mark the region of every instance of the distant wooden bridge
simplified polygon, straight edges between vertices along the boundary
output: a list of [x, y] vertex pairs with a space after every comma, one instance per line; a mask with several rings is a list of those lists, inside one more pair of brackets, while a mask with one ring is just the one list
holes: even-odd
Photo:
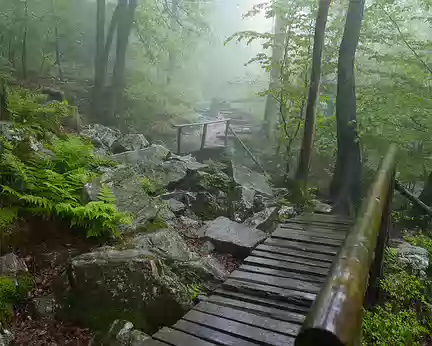
[[169, 345], [188, 346], [237, 345], [242, 346], [265, 345], [332, 346], [361, 344], [362, 306], [376, 303], [380, 295], [377, 282], [382, 273], [383, 254], [388, 235], [390, 220], [390, 206], [394, 187], [395, 157], [395, 148], [392, 147], [383, 161], [357, 220], [329, 214], [305, 214], [280, 225], [270, 238], [256, 248], [238, 269], [234, 271], [218, 290], [206, 300], [198, 304], [173, 326], [163, 328], [143, 344], [147, 346], [165, 346]]

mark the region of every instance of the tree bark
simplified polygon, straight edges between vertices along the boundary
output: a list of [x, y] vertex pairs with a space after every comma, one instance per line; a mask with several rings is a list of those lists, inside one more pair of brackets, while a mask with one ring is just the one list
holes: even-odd
[[280, 83], [280, 76], [281, 78], [280, 68], [275, 64], [280, 64], [283, 57], [284, 40], [285, 38], [283, 17], [279, 14], [275, 14], [275, 28], [272, 52], [272, 62], [273, 66], [270, 72], [269, 93], [266, 98], [266, 99], [263, 128], [263, 132], [267, 138], [271, 138], [275, 125], [279, 108], [276, 95], [271, 93]]
[[93, 103], [93, 110], [95, 114], [96, 118], [98, 118], [101, 111], [100, 103], [102, 98], [102, 92], [104, 85], [106, 70], [104, 66], [105, 36], [106, 5], [106, 0], [97, 0], [96, 28], [96, 49], [94, 65], [94, 80]]
[[2, 79], [0, 79], [0, 120], [7, 120], [8, 116], [8, 104], [7, 89], [5, 83], [6, 82]]
[[27, 79], [27, 45], [28, 25], [28, 0], [24, 0], [24, 29], [22, 43], [22, 52], [21, 56], [22, 70], [22, 75], [23, 79]]
[[[171, 9], [171, 16], [170, 21], [171, 31], [175, 31], [179, 30], [178, 21], [179, 4], [180, 0], [172, 0]], [[168, 68], [167, 83], [170, 84], [172, 79], [172, 74], [174, 73], [176, 64], [176, 54], [175, 49], [171, 48], [169, 51], [168, 64]]]
[[324, 39], [327, 20], [331, 0], [320, 0], [315, 27], [314, 44], [312, 56], [312, 67], [309, 88], [308, 100], [306, 110], [304, 132], [298, 168], [297, 167], [296, 178], [301, 189], [305, 190], [307, 183], [307, 178], [309, 170], [314, 139], [316, 116], [316, 105], [319, 94], [319, 87], [321, 74], [322, 54], [324, 43]]
[[[422, 191], [419, 196], [418, 199], [422, 202], [428, 206], [432, 206], [432, 171], [428, 176]], [[423, 212], [422, 211], [419, 207], [415, 206], [414, 205], [414, 210], [413, 210], [415, 214], [420, 214]]]
[[55, 49], [56, 59], [55, 64], [57, 65], [59, 78], [62, 82], [64, 79], [61, 61], [60, 38], [59, 37], [58, 23], [59, 19], [56, 14], [56, 11], [55, 0], [52, 0], [52, 8], [54, 19], [55, 24], [54, 28], [55, 38]]
[[360, 199], [361, 159], [360, 146], [356, 128], [356, 92], [355, 87], [354, 64], [355, 56], [360, 34], [361, 25], [364, 11], [365, 0], [350, 0], [346, 18], [344, 32], [339, 52], [338, 71], [338, 81], [336, 103], [337, 135], [337, 144], [338, 144], [336, 165], [330, 191], [334, 206], [334, 211], [340, 213], [347, 214], [356, 207]]
[[132, 29], [136, 7], [137, 7], [137, 0], [119, 0], [119, 18], [117, 34], [116, 59], [113, 72], [112, 91], [111, 121], [113, 121], [121, 103], [124, 88], [125, 80], [126, 55], [130, 33]]

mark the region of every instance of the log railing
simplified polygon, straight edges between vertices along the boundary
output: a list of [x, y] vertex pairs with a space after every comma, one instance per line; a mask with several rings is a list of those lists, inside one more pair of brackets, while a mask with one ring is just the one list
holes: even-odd
[[313, 345], [328, 346], [342, 345], [347, 346], [360, 345], [360, 340], [362, 324], [362, 309], [365, 304], [371, 304], [375, 303], [379, 294], [377, 282], [382, 273], [383, 255], [388, 236], [391, 208], [395, 177], [395, 162], [396, 150], [395, 146], [391, 146], [386, 156], [382, 162], [376, 178], [363, 205], [357, 221], [350, 231], [344, 243], [325, 283], [305, 321], [295, 343], [296, 346], [309, 346]]

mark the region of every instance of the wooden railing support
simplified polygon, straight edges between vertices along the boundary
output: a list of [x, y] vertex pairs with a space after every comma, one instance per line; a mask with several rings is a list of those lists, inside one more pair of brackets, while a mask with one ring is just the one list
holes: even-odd
[[180, 155], [181, 153], [181, 145], [182, 129], [184, 127], [178, 127], [177, 130], [177, 154]]
[[228, 143], [228, 135], [230, 127], [230, 120], [228, 119], [226, 123], [225, 133], [224, 140], [224, 146], [227, 147]]
[[375, 255], [376, 273], [381, 266], [388, 226], [388, 224], [383, 223], [389, 215], [390, 209], [390, 198], [393, 188], [395, 165], [396, 147], [392, 145], [389, 150], [381, 165], [376, 178], [363, 205], [358, 219], [354, 226], [349, 232], [335, 262], [332, 267], [328, 276], [309, 313], [295, 342], [295, 346], [309, 346], [313, 345], [328, 346], [351, 346], [358, 345], [360, 339], [362, 323], [362, 310], [369, 278], [370, 269]]

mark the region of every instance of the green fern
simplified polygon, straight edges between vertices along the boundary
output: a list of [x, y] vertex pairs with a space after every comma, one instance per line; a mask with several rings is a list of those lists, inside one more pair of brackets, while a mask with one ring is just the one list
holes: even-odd
[[98, 200], [108, 204], [115, 204], [116, 202], [116, 198], [115, 196], [109, 187], [105, 185], [102, 185], [98, 194]]

